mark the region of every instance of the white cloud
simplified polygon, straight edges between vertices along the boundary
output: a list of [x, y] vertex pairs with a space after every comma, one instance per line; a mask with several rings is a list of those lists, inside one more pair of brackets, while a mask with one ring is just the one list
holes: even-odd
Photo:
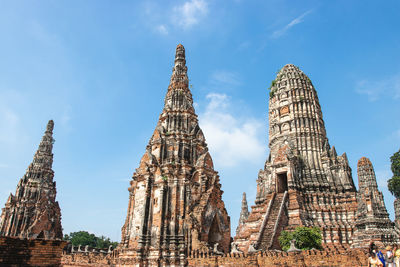
[[187, 29], [199, 23], [201, 19], [207, 15], [208, 11], [208, 3], [204, 0], [192, 0], [184, 2], [182, 5], [173, 8], [173, 23], [185, 29]]
[[305, 12], [298, 17], [292, 20], [292, 21], [282, 28], [273, 32], [272, 34], [272, 38], [278, 38], [285, 34], [288, 30], [294, 26], [303, 22], [305, 17], [313, 11], [311, 10], [309, 10]]
[[387, 79], [377, 81], [363, 80], [357, 82], [356, 87], [356, 93], [367, 95], [369, 101], [373, 102], [378, 100], [382, 95], [388, 95], [396, 99], [400, 99], [400, 72], [394, 75], [386, 78]]
[[204, 133], [211, 153], [217, 165], [222, 166], [233, 166], [238, 163], [242, 164], [245, 162], [258, 162], [259, 159], [265, 157], [264, 153], [266, 148], [262, 141], [264, 124], [253, 118], [240, 118], [233, 115], [228, 110], [232, 105], [227, 95], [223, 94], [210, 93], [206, 96], [209, 102], [204, 112], [199, 115], [200, 126]]
[[160, 25], [159, 25], [156, 27], [156, 31], [163, 35], [168, 35], [168, 33], [169, 33], [166, 25], [162, 24]]

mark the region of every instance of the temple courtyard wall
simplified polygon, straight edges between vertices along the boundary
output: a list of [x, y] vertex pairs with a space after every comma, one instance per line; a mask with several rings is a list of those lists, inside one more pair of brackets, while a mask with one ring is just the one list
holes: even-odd
[[11, 237], [6, 237], [2, 236], [0, 239], [0, 266], [62, 266], [61, 264], [63, 248], [66, 246], [67, 242], [59, 240], [30, 239], [22, 239]]
[[[187, 257], [187, 267], [259, 267], [282, 266], [301, 267], [305, 266], [318, 267], [331, 266], [329, 267], [344, 266], [368, 266], [367, 261], [368, 257], [367, 250], [361, 249], [351, 249], [345, 250], [331, 249], [329, 250], [313, 250], [298, 252], [282, 252], [272, 251], [260, 252], [253, 254], [234, 254], [230, 253], [222, 256], [216, 256], [206, 252], [194, 251]], [[140, 266], [135, 264], [129, 265], [123, 265], [118, 262], [118, 252], [112, 254], [104, 255], [100, 255], [96, 253], [87, 253], [63, 254], [62, 259], [62, 266], [67, 267], [79, 266], [83, 267], [96, 266], [102, 267], [109, 266]]]

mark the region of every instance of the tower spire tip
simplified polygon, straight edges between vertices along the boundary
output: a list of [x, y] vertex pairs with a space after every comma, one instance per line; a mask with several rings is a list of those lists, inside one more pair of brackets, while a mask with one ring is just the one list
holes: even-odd
[[47, 125], [47, 129], [45, 130], [52, 132], [54, 127], [54, 121], [53, 120], [49, 120]]

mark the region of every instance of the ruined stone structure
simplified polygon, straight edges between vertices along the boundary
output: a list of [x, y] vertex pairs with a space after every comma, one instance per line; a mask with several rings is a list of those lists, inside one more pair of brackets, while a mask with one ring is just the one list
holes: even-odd
[[246, 197], [246, 193], [244, 191], [242, 198], [242, 202], [241, 211], [239, 219], [239, 222], [236, 231], [236, 235], [237, 235], [242, 224], [244, 224], [247, 219], [249, 215], [248, 206]]
[[163, 109], [156, 127], [138, 167], [130, 183], [128, 213], [123, 227], [120, 248], [120, 265], [150, 266], [183, 265], [188, 252], [195, 249], [207, 249], [215, 246], [219, 251], [228, 252], [230, 244], [230, 220], [221, 197], [223, 192], [219, 181], [219, 177], [213, 166], [213, 162], [209, 153], [202, 130], [200, 129], [193, 105], [192, 95], [190, 91], [185, 56], [185, 48], [179, 44], [176, 49], [175, 62]]
[[54, 123], [51, 119], [47, 124], [47, 128], [37, 151], [34, 156], [33, 161], [29, 166], [25, 174], [18, 183], [15, 195], [10, 195], [2, 211], [0, 226], [0, 236], [27, 238], [62, 239], [61, 215], [59, 205], [55, 200], [56, 196], [56, 184], [53, 180], [54, 172], [52, 169], [53, 157], [52, 151], [54, 140], [52, 136], [53, 132]]
[[316, 91], [309, 78], [296, 66], [289, 64], [281, 69], [272, 83], [270, 88], [269, 111], [269, 143], [270, 153], [263, 170], [260, 170], [257, 182], [257, 194], [255, 203], [247, 220], [240, 228], [235, 239], [238, 248], [245, 251], [252, 245], [256, 249], [266, 250], [279, 247], [278, 238], [282, 230], [292, 230], [298, 226], [315, 226], [322, 229], [323, 244], [351, 244], [354, 231], [357, 208], [357, 193], [353, 180], [346, 154], [338, 156], [334, 147], [329, 144]]
[[24, 239], [13, 237], [0, 236], [0, 266], [4, 267], [23, 266], [48, 267], [55, 267], [62, 266], [62, 252], [67, 243], [66, 241], [58, 240], [30, 239]]
[[[327, 249], [323, 251], [317, 250], [312, 250], [297, 252], [286, 252], [268, 251], [249, 254], [238, 253], [230, 253], [223, 255], [216, 255], [212, 253], [201, 251], [191, 251], [186, 259], [187, 262], [185, 266], [190, 267], [266, 267], [279, 266], [302, 267], [315, 267], [328, 266], [332, 267], [351, 266], [367, 266], [368, 254], [368, 250], [364, 249], [352, 249], [346, 250], [333, 248], [335, 249]], [[61, 263], [63, 267], [99, 267], [118, 266], [120, 263], [120, 258], [118, 252], [109, 254], [90, 252], [76, 252], [72, 253], [64, 250]]]
[[396, 241], [396, 234], [394, 230], [394, 223], [389, 219], [389, 215], [386, 209], [382, 193], [378, 189], [375, 173], [371, 161], [367, 158], [363, 157], [358, 162], [357, 168], [359, 187], [359, 193], [357, 197], [358, 203], [358, 207], [356, 215], [356, 220], [355, 224], [356, 228], [353, 238], [353, 242], [352, 246], [357, 247], [367, 246], [370, 241], [374, 241], [375, 244], [381, 246], [387, 243], [392, 243]]

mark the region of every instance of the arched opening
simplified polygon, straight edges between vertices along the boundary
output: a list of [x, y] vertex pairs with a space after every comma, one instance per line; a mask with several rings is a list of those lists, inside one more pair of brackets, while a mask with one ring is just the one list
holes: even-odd
[[214, 244], [219, 243], [222, 237], [221, 231], [217, 214], [215, 214], [211, 225], [210, 228], [208, 236], [208, 243], [210, 247], [214, 247]]

